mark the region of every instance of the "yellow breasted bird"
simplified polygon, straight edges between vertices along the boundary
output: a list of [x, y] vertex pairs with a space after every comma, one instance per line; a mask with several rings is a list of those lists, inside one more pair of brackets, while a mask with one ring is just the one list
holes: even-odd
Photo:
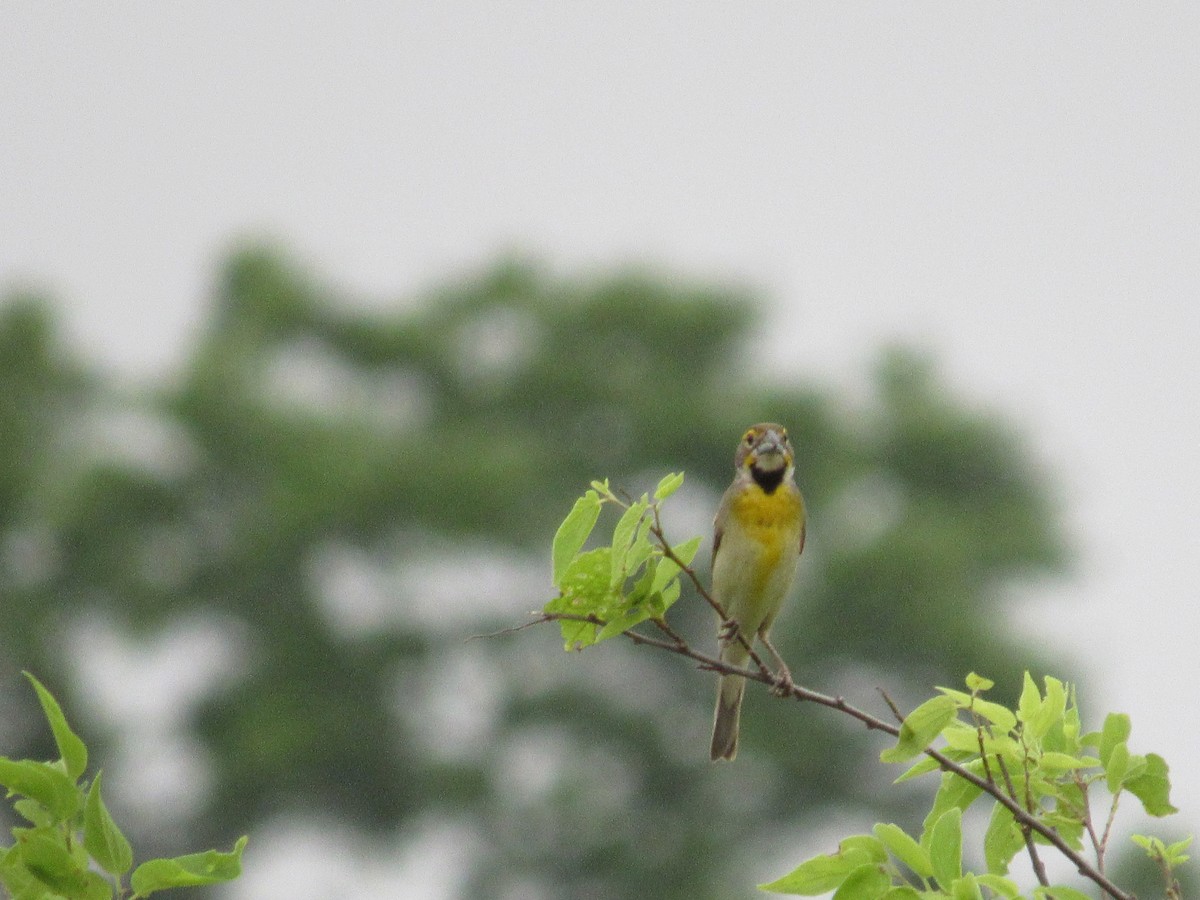
[[[788, 668], [769, 640], [769, 631], [792, 585], [796, 564], [805, 542], [805, 503], [794, 479], [794, 453], [785, 428], [775, 423], [761, 423], [746, 430], [734, 457], [735, 476], [724, 495], [714, 521], [712, 580], [714, 597], [728, 615], [719, 632], [720, 658], [729, 665], [744, 666], [750, 654], [737, 635], [743, 635], [749, 644], [758, 636], [779, 667], [777, 688], [790, 691], [792, 682]], [[740, 709], [746, 681], [741, 676], [722, 675], [718, 689], [710, 758], [733, 760], [737, 751]]]

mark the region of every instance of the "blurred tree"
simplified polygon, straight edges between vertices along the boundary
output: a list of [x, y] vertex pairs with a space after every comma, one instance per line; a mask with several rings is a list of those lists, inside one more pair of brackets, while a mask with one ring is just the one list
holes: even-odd
[[[745, 897], [807, 828], [858, 808], [880, 809], [879, 776], [863, 774], [874, 742], [823, 711], [784, 707], [750, 691], [739, 760], [729, 767], [706, 761], [713, 680], [671, 658], [612, 643], [570, 660], [552, 628], [464, 644], [464, 636], [516, 623], [548, 598], [548, 540], [575, 496], [597, 476], [638, 493], [669, 469], [689, 473], [667, 529], [677, 541], [703, 529], [730, 474], [732, 450], [745, 424], [768, 418], [787, 423], [795, 439], [812, 524], [796, 601], [774, 632], [800, 683], [848, 695], [884, 685], [899, 699], [978, 670], [1016, 689], [1022, 668], [1045, 670], [1037, 651], [1016, 641], [1005, 626], [1005, 600], [1014, 586], [1058, 569], [1065, 551], [1044, 478], [1008, 426], [955, 400], [923, 358], [900, 350], [884, 353], [868, 401], [851, 405], [828, 391], [784, 383], [749, 344], [754, 308], [741, 292], [629, 273], [593, 278], [555, 277], [533, 266], [506, 262], [393, 313], [363, 313], [268, 249], [235, 253], [221, 274], [212, 317], [178, 376], [136, 398], [97, 389], [57, 354], [44, 306], [10, 303], [0, 323], [0, 519], [6, 552], [0, 577], [6, 688], [20, 688], [12, 672], [26, 666], [67, 689], [62, 624], [105, 620], [144, 635], [199, 615], [213, 619], [239, 648], [239, 668], [189, 719], [215, 770], [215, 793], [189, 842], [224, 842], [270, 818], [300, 811], [377, 830], [447, 820], [471, 836], [469, 897]], [[74, 416], [115, 407], [147, 421], [121, 430], [125, 451], [63, 456], [63, 433], [88, 444]], [[685, 597], [672, 613], [698, 642], [716, 630], [708, 612]], [[881, 813], [903, 822], [902, 799]]]

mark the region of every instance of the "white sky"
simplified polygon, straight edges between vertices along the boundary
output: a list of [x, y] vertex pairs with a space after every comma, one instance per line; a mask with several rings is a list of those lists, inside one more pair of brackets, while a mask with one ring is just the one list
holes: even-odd
[[1176, 802], [1200, 822], [1197, 583], [1200, 577], [1200, 405], [1196, 400], [1200, 327], [1200, 7], [1193, 3], [457, 3], [235, 2], [77, 4], [8, 0], [0, 8], [0, 283], [44, 285], [61, 299], [70, 332], [97, 357], [138, 378], [169, 370], [200, 318], [213, 265], [236, 235], [275, 235], [331, 280], [380, 299], [408, 296], [464, 265], [481, 265], [502, 249], [529, 250], [558, 266], [639, 261], [758, 284], [773, 303], [768, 365], [841, 383], [857, 378], [881, 341], [901, 336], [931, 348], [969, 397], [999, 405], [1026, 429], [1061, 480], [1082, 551], [1079, 580], [1029, 605], [1027, 627], [1054, 631], [1063, 650], [1090, 661], [1092, 707], [1117, 707], [1134, 716], [1133, 750], [1158, 750], [1174, 763]]

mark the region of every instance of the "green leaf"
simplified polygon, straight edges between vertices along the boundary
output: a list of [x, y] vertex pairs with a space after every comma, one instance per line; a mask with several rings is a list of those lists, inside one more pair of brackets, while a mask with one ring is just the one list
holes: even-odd
[[1055, 900], [1095, 900], [1090, 895], [1075, 888], [1063, 885], [1053, 885], [1046, 887], [1038, 885], [1034, 890], [1034, 895], [1042, 897], [1051, 897]]
[[[983, 793], [980, 788], [951, 772], [944, 772], [931, 809], [923, 824], [923, 830], [920, 842], [922, 846], [929, 850], [933, 829], [942, 816], [951, 809], [965, 810]], [[973, 769], [975, 764], [967, 767]]]
[[939, 687], [936, 689], [955, 700], [959, 708], [972, 711], [1006, 732], [1011, 730], [1016, 725], [1016, 716], [1006, 707], [1000, 704], [984, 700], [977, 696], [945, 687]]
[[888, 856], [887, 851], [881, 840], [876, 835], [850, 835], [839, 842], [839, 851], [843, 853], [853, 849], [864, 850], [873, 863], [886, 863]]
[[655, 488], [654, 495], [655, 500], [660, 501], [664, 500], [673, 494], [682, 484], [684, 480], [684, 472], [671, 473], [663, 477]]
[[924, 878], [932, 877], [933, 871], [928, 852], [913, 838], [897, 825], [889, 823], [879, 823], [874, 826], [874, 833], [889, 851], [902, 863], [918, 876]]
[[972, 693], [990, 690], [994, 685], [994, 681], [985, 677], [979, 675], [972, 671], [966, 677], [965, 682], [967, 687]]
[[922, 752], [933, 740], [957, 715], [957, 707], [953, 699], [943, 695], [931, 699], [921, 704], [907, 716], [901, 726], [897, 744], [881, 752], [880, 759], [887, 763], [903, 762]]
[[45, 715], [51, 727], [58, 750], [65, 766], [67, 775], [73, 780], [78, 779], [86, 769], [88, 756], [86, 745], [71, 729], [58, 702], [36, 677], [25, 670], [24, 675], [33, 685]]
[[1103, 766], [1107, 769], [1110, 755], [1116, 745], [1127, 741], [1131, 732], [1131, 721], [1128, 715], [1121, 713], [1110, 713], [1105, 720], [1099, 743], [1099, 757]]
[[58, 828], [12, 829], [17, 841], [16, 846], [24, 867], [40, 881], [57, 893], [69, 897], [85, 896], [87, 889], [86, 869], [78, 863], [66, 845], [63, 833]]
[[1045, 689], [1045, 696], [1031, 720], [1027, 720], [1027, 733], [1036, 738], [1040, 738], [1048, 734], [1055, 725], [1060, 725], [1066, 706], [1066, 690], [1063, 682], [1056, 678], [1047, 675], [1044, 679]]
[[163, 889], [211, 884], [229, 881], [238, 877], [241, 871], [241, 860], [248, 838], [244, 836], [239, 838], [231, 852], [225, 853], [213, 850], [171, 858], [155, 859], [141, 864], [133, 872], [130, 882], [135, 898], [141, 898]]
[[[619, 594], [612, 589], [609, 582], [611, 567], [611, 548], [599, 547], [575, 557], [567, 568], [562, 579], [561, 595], [547, 603], [544, 608], [547, 613], [567, 613], [577, 615], [594, 615], [606, 621], [621, 610], [619, 606]], [[594, 643], [597, 626], [591, 623], [564, 620], [560, 622], [566, 650], [581, 649]]]
[[1041, 696], [1036, 684], [1029, 672], [1025, 671], [1023, 679], [1023, 686], [1018, 705], [1018, 719], [1023, 723], [1029, 723], [1036, 715], [1041, 705]]
[[614, 529], [612, 542], [610, 586], [616, 589], [626, 578], [626, 558], [630, 550], [632, 542], [648, 506], [648, 501], [644, 498], [631, 504], [622, 515]]
[[928, 848], [934, 876], [941, 887], [946, 888], [962, 875], [962, 835], [961, 826], [962, 810], [954, 806], [939, 817], [932, 830]]
[[[681, 570], [677, 563], [669, 557], [663, 556], [658, 562], [651, 588], [652, 592], [665, 591], [669, 588], [674, 588], [676, 592], [671, 602], [678, 596], [679, 585], [672, 581], [680, 575]], [[674, 552], [685, 565], [689, 565], [697, 552], [701, 539], [699, 535], [672, 548]]]
[[552, 560], [553, 582], [560, 590], [564, 590], [564, 579], [569, 565], [579, 552], [590, 535], [599, 517], [601, 502], [596, 490], [590, 490], [576, 501], [572, 509], [557, 530], [552, 545]]
[[937, 771], [940, 767], [938, 761], [930, 757], [924, 757], [895, 779], [894, 783], [899, 783], [933, 771]]
[[995, 893], [1006, 898], [1018, 898], [1020, 890], [1017, 884], [1009, 879], [993, 874], [976, 875], [976, 880], [978, 884], [991, 890]]
[[864, 850], [856, 848], [834, 854], [816, 856], [804, 862], [790, 873], [775, 881], [758, 885], [761, 890], [777, 893], [807, 896], [823, 894], [838, 888], [855, 869], [871, 864], [870, 855]]
[[39, 802], [26, 798], [15, 800], [13, 804], [14, 810], [24, 818], [36, 826], [48, 826], [54, 823], [54, 819], [48, 810]]
[[650, 603], [643, 603], [632, 607], [611, 619], [595, 634], [594, 643], [599, 643], [621, 634], [649, 618], [654, 614]]
[[1190, 835], [1185, 838], [1166, 846], [1164, 855], [1169, 863], [1173, 865], [1188, 861], [1189, 856], [1181, 852], [1188, 848], [1193, 841], [1193, 836]]
[[908, 885], [894, 886], [884, 895], [883, 900], [922, 900], [922, 895], [912, 887]]
[[85, 804], [83, 842], [85, 848], [91, 856], [105, 871], [118, 876], [122, 875], [131, 868], [133, 859], [131, 846], [111, 816], [101, 797], [101, 781], [102, 773], [98, 772], [88, 792]]
[[672, 548], [673, 552], [682, 560], [685, 565], [691, 564], [698, 550], [701, 540], [701, 536], [694, 536], [694, 537], [677, 545]]
[[1052, 774], [1056, 774], [1073, 769], [1085, 768], [1089, 765], [1086, 759], [1072, 756], [1064, 753], [1051, 751], [1042, 753], [1037, 762], [1038, 768]]
[[1168, 775], [1169, 768], [1165, 760], [1156, 753], [1148, 753], [1145, 757], [1146, 765], [1142, 772], [1135, 778], [1128, 780], [1123, 787], [1139, 799], [1148, 814], [1157, 817], [1169, 815], [1178, 811], [1169, 801], [1170, 784]]
[[46, 808], [55, 821], [65, 821], [77, 812], [82, 802], [82, 793], [73, 779], [69, 777], [55, 764], [26, 760], [16, 761], [0, 756], [0, 784], [13, 793], [36, 801]]
[[1012, 860], [1025, 846], [1024, 838], [1010, 810], [998, 801], [993, 807], [984, 839], [985, 862], [989, 873], [1000, 875], [1007, 874]]
[[874, 864], [861, 865], [849, 874], [833, 895], [832, 900], [880, 900], [888, 891], [891, 886], [891, 881], [887, 874]]
[[968, 873], [953, 882], [950, 888], [950, 893], [954, 900], [983, 900], [983, 896], [974, 874]]
[[1105, 771], [1106, 783], [1110, 792], [1116, 794], [1120, 789], [1129, 765], [1129, 753], [1125, 742], [1121, 741], [1109, 748], [1108, 759], [1105, 765]]
[[1015, 728], [1017, 720], [1016, 715], [1005, 706], [976, 697], [970, 708], [974, 712], [990, 722], [1003, 732], [1008, 732]]

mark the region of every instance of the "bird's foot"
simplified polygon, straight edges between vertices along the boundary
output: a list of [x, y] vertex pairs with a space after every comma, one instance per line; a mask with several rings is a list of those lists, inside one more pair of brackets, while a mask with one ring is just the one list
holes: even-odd
[[718, 632], [718, 639], [721, 644], [729, 644], [736, 641], [740, 630], [738, 622], [734, 618], [730, 618], [723, 621], [720, 626]]
[[783, 665], [779, 671], [775, 674], [771, 691], [773, 695], [782, 697], [791, 695], [795, 686], [790, 671], [786, 665]]

